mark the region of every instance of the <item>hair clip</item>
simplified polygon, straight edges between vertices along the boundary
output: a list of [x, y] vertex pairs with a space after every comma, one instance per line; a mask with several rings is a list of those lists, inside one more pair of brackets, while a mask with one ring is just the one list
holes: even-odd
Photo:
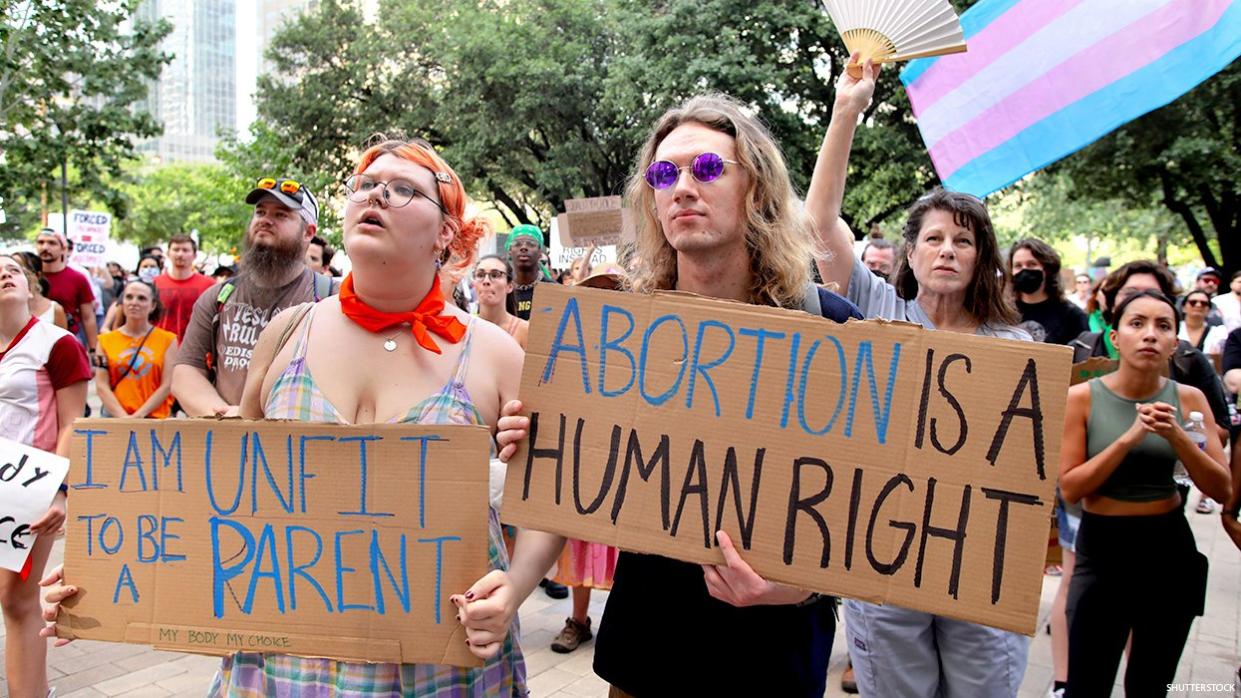
[[451, 177], [448, 173], [440, 171], [436, 171], [434, 174], [436, 180], [442, 183], [451, 183], [452, 181]]

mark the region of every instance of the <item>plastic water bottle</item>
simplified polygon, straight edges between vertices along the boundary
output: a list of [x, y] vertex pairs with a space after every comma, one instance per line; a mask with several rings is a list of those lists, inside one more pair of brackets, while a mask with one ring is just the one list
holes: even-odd
[[[1187, 420], [1183, 426], [1184, 430], [1192, 441], [1202, 450], [1206, 449], [1208, 438], [1205, 427], [1203, 413], [1196, 411], [1191, 411]], [[1183, 484], [1190, 484], [1191, 480], [1183, 464], [1178, 460], [1174, 473], [1174, 480]]]

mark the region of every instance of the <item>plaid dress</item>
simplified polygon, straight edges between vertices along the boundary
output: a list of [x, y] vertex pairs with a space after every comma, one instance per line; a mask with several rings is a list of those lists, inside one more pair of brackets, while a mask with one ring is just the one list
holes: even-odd
[[[210, 688], [209, 696], [236, 696], [246, 698], [261, 696], [300, 697], [355, 696], [431, 696], [447, 698], [527, 696], [525, 664], [515, 638], [520, 631], [515, 620], [500, 652], [477, 670], [443, 665], [360, 663], [274, 654], [238, 653], [224, 658]], [[303, 421], [347, 423], [319, 389], [305, 363], [307, 336], [317, 306], [308, 312], [294, 350], [294, 358], [276, 381], [263, 409], [267, 419], [294, 419]], [[461, 356], [447, 385], [409, 410], [399, 423], [482, 425], [482, 419], [464, 386], [475, 319], [470, 319]], [[489, 561], [492, 569], [506, 569], [508, 562], [496, 510], [489, 509]]]

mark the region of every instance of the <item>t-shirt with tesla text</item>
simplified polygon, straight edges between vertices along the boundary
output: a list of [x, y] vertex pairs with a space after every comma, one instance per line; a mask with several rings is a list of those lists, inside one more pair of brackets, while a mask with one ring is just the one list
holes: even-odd
[[165, 273], [159, 275], [154, 279], [164, 311], [156, 326], [175, 334], [178, 341], [182, 341], [191, 318], [196, 300], [215, 283], [212, 278], [197, 272], [186, 279], [178, 280]]
[[281, 287], [267, 288], [257, 286], [244, 273], [230, 280], [234, 288], [222, 307], [213, 347], [212, 320], [216, 313], [223, 282], [212, 285], [198, 298], [177, 359], [177, 365], [187, 365], [206, 372], [208, 351], [214, 350], [215, 389], [229, 405], [239, 405], [247, 372], [255, 345], [261, 332], [272, 318], [284, 309], [314, 300], [313, 272], [306, 268], [303, 274]]

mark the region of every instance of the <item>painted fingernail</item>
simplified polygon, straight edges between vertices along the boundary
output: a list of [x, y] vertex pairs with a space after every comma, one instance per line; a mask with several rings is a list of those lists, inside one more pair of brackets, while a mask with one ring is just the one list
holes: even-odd
[[475, 595], [472, 591], [467, 591], [464, 595], [464, 597], [468, 600], [473, 600]]

